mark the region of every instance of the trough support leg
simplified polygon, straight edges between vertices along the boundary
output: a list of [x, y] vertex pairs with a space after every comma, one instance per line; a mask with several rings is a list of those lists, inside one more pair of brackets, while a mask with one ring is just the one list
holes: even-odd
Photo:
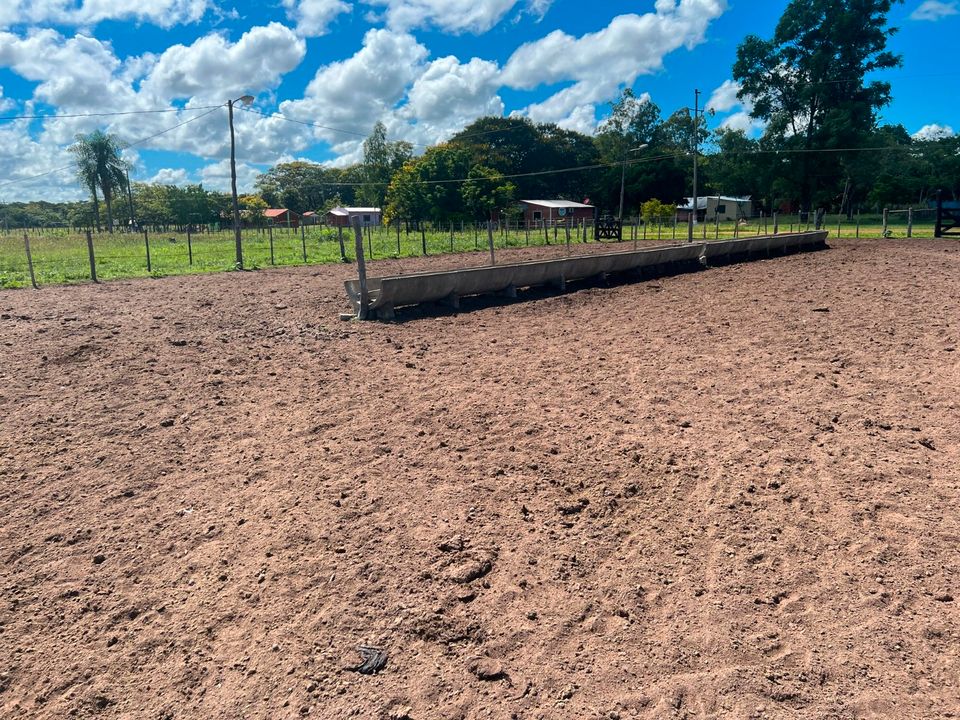
[[358, 311], [357, 318], [364, 321], [368, 318], [369, 306], [369, 296], [367, 282], [361, 221], [358, 215], [354, 220], [355, 244], [360, 290]]
[[561, 275], [559, 278], [554, 279], [549, 282], [550, 286], [556, 289], [561, 292], [566, 292], [566, 282], [565, 277]]

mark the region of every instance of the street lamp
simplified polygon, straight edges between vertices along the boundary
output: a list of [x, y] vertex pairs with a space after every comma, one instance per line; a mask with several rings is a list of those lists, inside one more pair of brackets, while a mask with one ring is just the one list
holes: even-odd
[[239, 204], [237, 188], [236, 161], [236, 150], [233, 107], [235, 102], [240, 102], [245, 106], [249, 106], [254, 100], [254, 96], [245, 95], [235, 100], [229, 100], [227, 104], [228, 109], [231, 149], [230, 161], [231, 167], [231, 178], [233, 213], [233, 222], [235, 235], [236, 257], [237, 269], [243, 269], [242, 244]]
[[649, 144], [645, 143], [637, 147], [624, 151], [621, 166], [622, 164], [620, 196], [620, 200], [618, 220], [622, 228], [624, 203], [625, 177], [625, 169], [627, 162], [627, 155], [631, 153], [640, 151], [647, 148]]

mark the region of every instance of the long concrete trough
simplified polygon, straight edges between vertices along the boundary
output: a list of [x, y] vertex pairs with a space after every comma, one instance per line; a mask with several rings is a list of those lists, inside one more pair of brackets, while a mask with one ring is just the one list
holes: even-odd
[[[367, 279], [369, 302], [366, 314], [368, 318], [393, 319], [395, 308], [429, 302], [445, 302], [457, 308], [461, 297], [488, 294], [515, 295], [517, 289], [547, 285], [564, 288], [566, 282], [635, 271], [648, 271], [651, 275], [671, 269], [707, 267], [712, 263], [727, 263], [774, 255], [826, 248], [827, 231], [819, 231], [682, 244], [648, 249], [566, 257], [562, 258]], [[345, 284], [347, 294], [354, 311], [360, 313], [360, 280], [348, 280]]]

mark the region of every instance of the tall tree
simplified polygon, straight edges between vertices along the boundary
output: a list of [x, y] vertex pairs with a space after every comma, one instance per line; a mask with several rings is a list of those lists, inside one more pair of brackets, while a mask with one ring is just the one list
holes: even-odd
[[[867, 73], [901, 66], [900, 57], [886, 50], [887, 41], [897, 30], [887, 26], [887, 16], [893, 4], [903, 0], [791, 0], [769, 41], [752, 34], [739, 45], [732, 75], [742, 86], [738, 97], [753, 101], [752, 116], [767, 121], [766, 135], [779, 141], [784, 149], [798, 151], [789, 173], [797, 178], [796, 192], [802, 208], [808, 211], [814, 201], [831, 201], [830, 192], [843, 179], [844, 149], [862, 147], [877, 124], [877, 111], [891, 101], [890, 83], [865, 80]], [[831, 153], [815, 153], [819, 150], [842, 151]]]
[[87, 190], [91, 193], [94, 225], [98, 233], [101, 229], [99, 206], [98, 187], [99, 183], [95, 158], [91, 146], [79, 141], [69, 148], [74, 157], [74, 161], [78, 178]]
[[384, 123], [377, 121], [371, 134], [363, 143], [363, 184], [358, 192], [359, 198], [365, 205], [382, 208], [384, 205], [388, 186], [392, 177], [412, 156], [413, 145], [404, 141], [388, 141]]
[[[94, 197], [97, 185], [102, 192], [106, 208], [108, 232], [113, 232], [113, 219], [112, 204], [115, 191], [125, 189], [127, 164], [122, 158], [122, 146], [116, 137], [98, 130], [86, 135], [77, 135], [75, 144], [70, 148], [75, 156], [75, 161], [80, 178], [88, 188], [92, 188]], [[94, 202], [96, 208], [96, 198]]]

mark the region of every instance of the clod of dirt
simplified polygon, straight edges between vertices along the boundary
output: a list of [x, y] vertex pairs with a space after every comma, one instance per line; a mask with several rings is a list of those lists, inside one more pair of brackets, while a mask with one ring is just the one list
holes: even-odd
[[558, 511], [563, 515], [568, 516], [577, 514], [583, 511], [589, 504], [589, 500], [585, 498], [581, 498], [577, 503], [558, 506]]
[[468, 671], [482, 681], [495, 681], [505, 678], [506, 674], [503, 669], [501, 663], [493, 659], [484, 657], [476, 657], [468, 660], [467, 667]]
[[102, 564], [106, 559], [106, 555], [102, 554], [98, 554], [93, 557], [93, 564], [98, 565]]
[[460, 584], [466, 584], [483, 577], [489, 573], [493, 567], [492, 559], [473, 559], [462, 563], [455, 565], [448, 569], [446, 574], [447, 578], [453, 582]]
[[954, 597], [949, 594], [946, 593], [935, 596], [934, 601], [946, 603], [954, 601]]
[[438, 549], [442, 552], [458, 552], [463, 550], [466, 544], [464, 539], [460, 534], [438, 543]]
[[175, 424], [175, 420], [171, 418], [168, 418], [163, 420], [159, 423], [161, 427], [171, 427]]
[[822, 313], [826, 313], [830, 312], [830, 308], [828, 307], [819, 307], [817, 308], [813, 308], [812, 310], [813, 312]]

